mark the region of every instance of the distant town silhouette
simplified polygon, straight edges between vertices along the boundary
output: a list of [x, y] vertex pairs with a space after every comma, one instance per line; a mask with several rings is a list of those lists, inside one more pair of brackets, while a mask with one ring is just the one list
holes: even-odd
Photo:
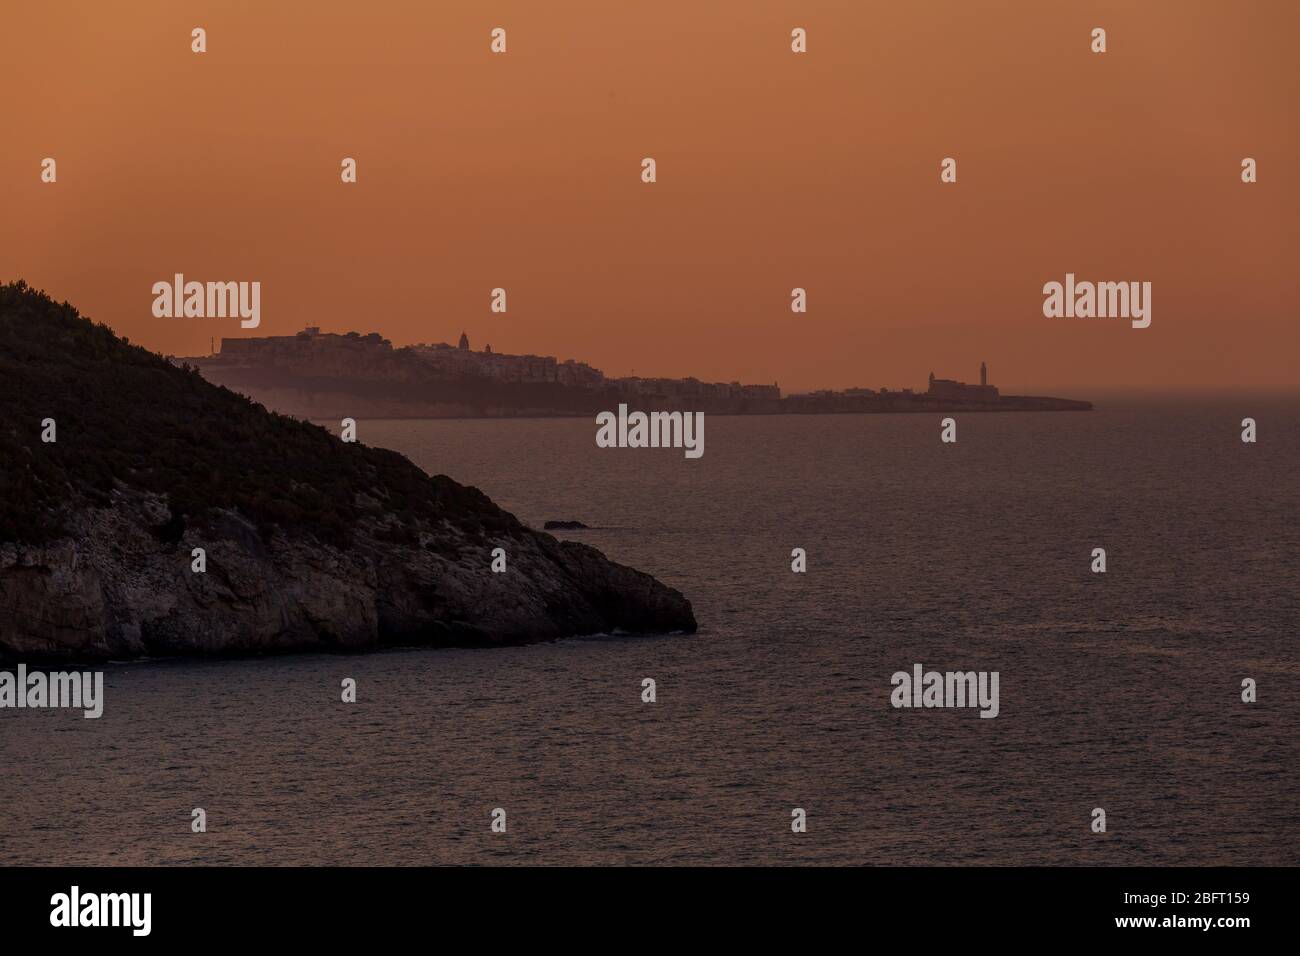
[[586, 362], [532, 354], [516, 355], [493, 350], [490, 344], [476, 352], [464, 332], [455, 346], [444, 342], [397, 347], [378, 333], [327, 333], [311, 325], [295, 335], [227, 338], [208, 356], [174, 359], [198, 368], [204, 376], [287, 414], [319, 418], [359, 414], [387, 417], [495, 417], [590, 414], [622, 401], [663, 408], [734, 414], [908, 412], [958, 410], [979, 411], [1077, 411], [1091, 409], [1090, 402], [1037, 396], [1005, 396], [988, 381], [987, 363], [980, 363], [978, 385], [930, 374], [926, 390], [857, 387], [783, 395], [778, 383], [705, 382], [700, 379], [632, 376], [612, 377]]

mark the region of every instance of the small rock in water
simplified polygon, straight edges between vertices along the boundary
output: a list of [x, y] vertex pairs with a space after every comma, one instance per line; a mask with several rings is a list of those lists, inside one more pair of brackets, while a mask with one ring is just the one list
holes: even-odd
[[579, 521], [573, 520], [549, 520], [544, 523], [544, 530], [574, 530], [587, 529], [590, 527]]

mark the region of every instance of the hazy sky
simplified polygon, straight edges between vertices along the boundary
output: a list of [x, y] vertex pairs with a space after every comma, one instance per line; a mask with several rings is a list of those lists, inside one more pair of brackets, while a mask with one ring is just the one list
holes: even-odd
[[[24, 278], [137, 342], [173, 354], [206, 354], [210, 337], [292, 333], [311, 323], [333, 331], [379, 331], [397, 343], [455, 340], [464, 329], [476, 347], [581, 358], [609, 372], [781, 383], [782, 387], [923, 386], [928, 371], [972, 381], [984, 359], [995, 385], [1072, 393], [1090, 386], [1300, 385], [1300, 55], [1300, 2], [1250, 2], [866, 2], [862, 0], [411, 0], [49, 2], [4, 4], [0, 63], [0, 279]], [[1152, 281], [1152, 325], [1042, 317], [1042, 285], [1069, 272], [1087, 279]], [[260, 280], [263, 325], [246, 334], [235, 319], [154, 319], [151, 286], [178, 271], [195, 280]], [[488, 312], [492, 287], [508, 289], [509, 313]], [[958, 159], [958, 183], [939, 183], [942, 157]], [[809, 313], [790, 313], [792, 287], [808, 289]], [[508, 30], [508, 53], [489, 53], [489, 30]], [[809, 53], [790, 53], [790, 30], [807, 28]], [[1092, 27], [1108, 29], [1108, 53], [1089, 52]], [[358, 183], [340, 183], [342, 157], [358, 159]], [[207, 28], [208, 53], [190, 53], [192, 27]], [[40, 161], [57, 159], [58, 183], [40, 183]], [[1259, 183], [1242, 184], [1239, 163], [1257, 159]], [[655, 157], [659, 182], [641, 183], [640, 161]]]

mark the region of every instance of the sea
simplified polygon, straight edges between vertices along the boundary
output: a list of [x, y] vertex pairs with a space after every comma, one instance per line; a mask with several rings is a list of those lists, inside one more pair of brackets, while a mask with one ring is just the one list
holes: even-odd
[[[206, 661], [164, 660], [108, 665], [103, 718], [86, 721], [77, 710], [0, 710], [0, 864], [562, 864], [715, 865], [1300, 864], [1300, 396], [1230, 393], [1175, 396], [1098, 395], [1094, 412], [957, 414], [957, 442], [940, 442], [940, 416], [927, 414], [707, 417], [704, 456], [692, 461], [679, 449], [597, 449], [591, 419], [359, 421], [358, 440], [401, 451], [423, 468], [478, 487], [534, 528], [551, 519], [581, 520], [591, 529], [566, 533], [683, 591], [700, 621], [698, 634], [584, 636], [536, 646]], [[981, 719], [978, 708], [894, 708], [892, 674], [928, 670], [998, 672], [999, 714]], [[1242, 443], [1244, 417], [1257, 420], [1258, 441]], [[356, 703], [340, 700], [344, 679], [356, 680]], [[792, 572], [793, 549], [805, 550], [807, 571]], [[193, 829], [195, 808], [205, 811], [206, 832]], [[654, 680], [655, 702], [643, 701], [644, 680]]]

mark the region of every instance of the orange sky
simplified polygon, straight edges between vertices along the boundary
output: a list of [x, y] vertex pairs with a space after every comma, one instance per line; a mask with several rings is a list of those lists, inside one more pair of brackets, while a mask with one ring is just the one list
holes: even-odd
[[[1, 24], [0, 279], [23, 277], [140, 343], [173, 354], [206, 354], [210, 336], [242, 336], [237, 319], [154, 319], [150, 286], [179, 272], [194, 280], [261, 280], [263, 334], [289, 334], [311, 323], [332, 331], [378, 330], [398, 344], [470, 336], [475, 347], [581, 358], [610, 372], [781, 383], [782, 387], [923, 386], [928, 371], [972, 381], [983, 358], [996, 385], [1077, 393], [1089, 386], [1300, 386], [1300, 123], [1300, 2], [1116, 2], [811, 0], [225, 1], [7, 2]], [[1070, 270], [1083, 279], [1152, 281], [1153, 324], [1043, 318], [1041, 286]], [[488, 312], [491, 287], [508, 289], [509, 314]], [[808, 55], [788, 51], [793, 26], [809, 30]], [[958, 184], [939, 183], [941, 157], [958, 159]], [[341, 157], [358, 159], [359, 183], [339, 182]], [[809, 313], [791, 314], [790, 289], [808, 288]], [[507, 28], [509, 52], [489, 53], [489, 30]], [[1108, 53], [1089, 53], [1092, 27], [1108, 29]], [[190, 53], [192, 27], [208, 29], [209, 53]], [[1242, 157], [1259, 161], [1259, 183], [1240, 183]], [[38, 181], [43, 157], [58, 160], [58, 184]], [[642, 157], [658, 160], [658, 183], [640, 183]]]

